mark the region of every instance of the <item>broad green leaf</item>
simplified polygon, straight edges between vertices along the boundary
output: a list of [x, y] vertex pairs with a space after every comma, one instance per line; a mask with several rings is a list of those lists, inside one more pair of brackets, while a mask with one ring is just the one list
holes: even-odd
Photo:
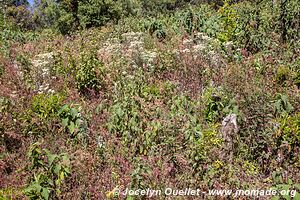
[[81, 119], [79, 118], [77, 119], [76, 119], [75, 123], [76, 127], [79, 127], [81, 123]]
[[51, 166], [53, 162], [58, 156], [56, 154], [52, 154], [49, 150], [45, 149], [46, 154], [48, 159], [48, 165]]
[[70, 125], [68, 125], [69, 132], [72, 134], [73, 134], [75, 130], [75, 126], [74, 122], [70, 122]]
[[60, 115], [64, 112], [66, 111], [69, 106], [70, 105], [65, 105], [59, 110], [58, 115]]
[[54, 169], [54, 173], [57, 175], [59, 175], [59, 173], [61, 170], [61, 164], [56, 164], [58, 165], [55, 165]]
[[68, 125], [69, 119], [68, 118], [64, 118], [63, 120], [62, 118], [62, 123], [63, 127], [66, 127]]
[[73, 108], [71, 108], [70, 112], [72, 117], [74, 118], [75, 117], [79, 114], [78, 113], [77, 109]]
[[48, 200], [49, 198], [49, 190], [47, 188], [43, 188], [42, 191], [42, 195], [45, 200]]
[[60, 179], [63, 180], [64, 180], [65, 176], [65, 174], [66, 173], [62, 172], [60, 174]]

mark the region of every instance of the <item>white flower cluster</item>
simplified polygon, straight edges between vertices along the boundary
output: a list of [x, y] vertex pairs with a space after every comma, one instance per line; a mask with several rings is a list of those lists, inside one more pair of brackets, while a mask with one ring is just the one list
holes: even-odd
[[143, 38], [143, 33], [141, 32], [130, 32], [122, 34], [122, 36], [125, 40], [130, 42], [135, 41], [141, 41]]
[[220, 45], [218, 41], [213, 39], [209, 37], [203, 33], [197, 33], [192, 39], [190, 38], [183, 40], [182, 44], [184, 48], [180, 50], [180, 53], [185, 54], [191, 54], [193, 57], [193, 59], [202, 59], [212, 66], [216, 67], [221, 66], [223, 65], [224, 61], [224, 60], [220, 52]]
[[137, 56], [144, 51], [144, 44], [143, 37], [143, 33], [139, 32], [128, 32], [130, 33], [126, 33], [122, 34], [123, 42], [123, 55], [128, 58], [131, 59]]
[[56, 78], [51, 76], [51, 71], [53, 68], [55, 60], [55, 55], [52, 51], [51, 53], [40, 54], [36, 56], [36, 57], [32, 62], [31, 76], [36, 87], [36, 90], [40, 93], [54, 93], [54, 90], [50, 88], [50, 83], [51, 79]]
[[147, 51], [142, 52], [142, 56], [146, 62], [147, 61], [149, 63], [153, 63], [156, 58], [157, 58], [157, 53], [155, 52], [149, 51], [145, 50]]
[[194, 43], [195, 42], [191, 39], [187, 39], [183, 40], [183, 45], [186, 46], [192, 46]]
[[144, 40], [143, 33], [139, 32], [128, 32], [130, 33], [125, 33], [121, 35], [121, 40], [114, 38], [107, 40], [103, 45], [103, 46], [98, 52], [99, 57], [107, 64], [113, 63], [111, 61], [122, 58], [129, 61], [132, 65], [133, 66], [137, 67], [137, 60], [142, 61], [144, 66], [149, 67], [153, 67], [157, 54], [156, 52], [146, 50], [144, 47]]
[[14, 61], [13, 66], [17, 72], [18, 76], [22, 78], [20, 79], [24, 79], [24, 74], [22, 70], [21, 66], [18, 65], [17, 61]]
[[54, 93], [55, 91], [49, 87], [50, 85], [46, 83], [47, 84], [43, 84], [39, 86], [38, 91], [39, 94], [44, 93]]
[[100, 54], [105, 54], [103, 53], [110, 54], [116, 53], [120, 52], [121, 48], [122, 47], [117, 38], [111, 38], [109, 39], [104, 43], [102, 48], [97, 52]]
[[155, 67], [155, 61], [157, 57], [157, 53], [155, 52], [145, 50], [145, 51], [141, 53], [141, 57], [143, 61], [144, 65], [144, 67], [152, 69], [156, 68]]
[[111, 61], [117, 59], [121, 54], [122, 44], [121, 46], [120, 42], [118, 38], [109, 38], [103, 45], [101, 49], [99, 49], [97, 53], [98, 55], [104, 63], [109, 64], [107, 63], [111, 63]]

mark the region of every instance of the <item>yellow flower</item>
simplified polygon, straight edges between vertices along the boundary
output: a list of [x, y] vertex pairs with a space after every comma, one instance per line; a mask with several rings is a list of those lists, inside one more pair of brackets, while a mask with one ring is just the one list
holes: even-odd
[[109, 199], [111, 199], [119, 196], [120, 189], [117, 187], [116, 187], [111, 191], [106, 192], [106, 197]]

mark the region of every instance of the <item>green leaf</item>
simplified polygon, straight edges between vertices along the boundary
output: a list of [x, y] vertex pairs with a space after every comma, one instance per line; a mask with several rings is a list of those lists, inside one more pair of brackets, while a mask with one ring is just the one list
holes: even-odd
[[49, 150], [45, 149], [46, 155], [48, 159], [48, 165], [51, 166], [53, 162], [58, 156], [56, 154], [52, 154]]
[[43, 188], [42, 191], [42, 193], [41, 193], [44, 199], [47, 200], [49, 199], [49, 193], [50, 193], [48, 189], [47, 188]]
[[56, 164], [58, 165], [55, 165], [54, 169], [54, 173], [57, 175], [59, 175], [59, 173], [61, 170], [61, 164]]
[[296, 192], [296, 195], [294, 196], [294, 200], [300, 200], [300, 196], [299, 192]]
[[64, 118], [63, 120], [62, 118], [62, 123], [63, 127], [66, 127], [68, 125], [69, 119], [68, 118]]
[[81, 119], [79, 118], [77, 119], [76, 119], [75, 123], [76, 127], [79, 127], [81, 123]]
[[58, 115], [60, 115], [68, 109], [69, 105], [65, 105], [59, 110]]
[[300, 184], [294, 184], [294, 187], [299, 190], [300, 190]]
[[73, 134], [75, 130], [75, 126], [74, 122], [71, 121], [69, 126], [68, 127], [70, 133]]
[[72, 117], [76, 117], [78, 115], [78, 111], [74, 108], [71, 108], [70, 112]]
[[65, 174], [66, 173], [62, 172], [60, 174], [60, 180], [64, 180]]

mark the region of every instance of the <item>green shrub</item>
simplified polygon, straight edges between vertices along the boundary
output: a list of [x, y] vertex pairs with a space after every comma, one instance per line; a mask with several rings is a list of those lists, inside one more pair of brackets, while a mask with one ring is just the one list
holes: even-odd
[[[118, 99], [110, 109], [110, 116], [108, 124], [108, 128], [111, 133], [115, 134], [119, 137], [123, 137], [122, 138], [125, 144], [128, 144], [133, 143], [133, 140], [138, 139], [139, 141], [140, 136], [144, 133], [143, 128], [143, 121], [141, 117], [141, 113], [142, 111], [140, 106], [138, 102], [134, 99], [130, 100], [127, 96], [125, 99]], [[135, 146], [138, 144], [132, 144]], [[140, 153], [143, 153], [142, 149]]]
[[110, 21], [111, 21], [115, 22], [119, 20], [122, 14], [122, 8], [120, 4], [120, 2], [115, 2], [111, 0], [105, 0], [101, 1], [93, 0], [90, 0], [86, 1], [80, 1], [78, 9], [78, 16], [80, 19], [80, 23], [82, 27], [90, 28], [91, 27], [96, 27], [104, 25]]
[[210, 6], [206, 5], [201, 5], [198, 9], [197, 7], [196, 20], [196, 24], [195, 26], [197, 31], [206, 33], [209, 37], [211, 37], [216, 38], [219, 33], [221, 29], [221, 26], [220, 17]]
[[[7, 115], [10, 115], [12, 111], [11, 107], [12, 107], [13, 104], [11, 100], [8, 98], [0, 96], [0, 117], [0, 136], [1, 134], [0, 144], [2, 144], [4, 137], [4, 133], [7, 128], [7, 124], [6, 126], [7, 120], [6, 122]], [[9, 121], [9, 125], [11, 125], [11, 121]]]
[[157, 13], [167, 12], [172, 5], [174, 5], [175, 0], [169, 0], [157, 1], [153, 1], [141, 0], [141, 12], [145, 15], [150, 15], [154, 16], [158, 14]]
[[45, 200], [58, 198], [61, 192], [60, 189], [66, 177], [70, 176], [70, 161], [68, 156], [66, 153], [56, 154], [52, 154], [49, 150], [40, 148], [41, 143], [36, 143], [31, 145], [28, 153], [28, 156], [31, 162], [31, 166], [28, 168], [33, 172], [33, 176], [29, 183], [24, 190], [24, 194], [30, 199], [41, 199]]
[[61, 123], [64, 129], [70, 134], [71, 138], [76, 138], [76, 140], [80, 140], [84, 146], [85, 145], [87, 144], [87, 126], [88, 128], [87, 120], [82, 116], [80, 112], [80, 108], [76, 108], [70, 105], [63, 105], [58, 112], [58, 115], [61, 121]]
[[194, 14], [192, 10], [191, 11], [191, 7], [185, 14], [183, 21], [183, 25], [185, 29], [185, 31], [191, 35], [193, 33], [194, 25]]
[[32, 21], [30, 13], [30, 11], [23, 5], [19, 6], [10, 6], [6, 8], [6, 16], [9, 22], [10, 21], [14, 27], [16, 27], [24, 29], [28, 29], [33, 28], [32, 25], [33, 24]]
[[124, 144], [127, 145], [131, 144], [138, 153], [145, 154], [152, 148], [158, 136], [153, 133], [149, 130], [151, 122], [150, 117], [148, 112], [149, 108], [147, 104], [150, 104], [157, 94], [157, 90], [154, 88], [152, 89], [147, 87], [143, 81], [143, 76], [136, 75], [136, 77], [132, 80], [125, 77], [120, 80], [116, 83], [116, 90], [114, 96], [114, 103], [109, 110], [110, 115], [109, 120], [107, 125], [110, 132], [122, 138]]
[[289, 101], [288, 96], [283, 94], [280, 94], [280, 93], [276, 95], [276, 99], [274, 105], [275, 109], [275, 113], [283, 116], [290, 114], [294, 109], [290, 102]]
[[247, 2], [243, 2], [239, 3], [235, 6], [237, 12], [238, 20], [236, 32], [236, 40], [235, 42], [239, 47], [244, 48], [252, 52], [257, 52], [260, 50], [264, 50], [270, 47], [271, 42], [277, 42], [276, 38], [273, 33], [274, 29], [274, 25], [272, 23], [272, 19], [275, 15], [272, 15], [272, 11], [269, 4], [265, 1], [261, 1], [257, 3]]
[[150, 174], [151, 172], [151, 168], [147, 163], [143, 162], [143, 160], [139, 158], [134, 158], [134, 167], [132, 172], [131, 173], [131, 179], [130, 188], [135, 189], [140, 189], [138, 188], [146, 189], [147, 187], [147, 185], [145, 177], [146, 174]]
[[150, 18], [150, 19], [145, 21], [143, 25], [146, 30], [147, 30], [150, 35], [155, 37], [161, 40], [165, 39], [166, 37], [166, 33], [163, 22], [157, 19]]
[[279, 128], [276, 133], [276, 137], [279, 144], [278, 145], [284, 144], [286, 141], [290, 146], [291, 151], [291, 155], [295, 152], [295, 148], [299, 147], [300, 143], [300, 114], [299, 112], [292, 116], [290, 116], [286, 115], [279, 119]]
[[91, 53], [87, 54], [82, 54], [78, 63], [76, 66], [76, 76], [75, 74], [76, 85], [79, 92], [84, 95], [88, 95], [91, 91], [92, 92], [98, 93], [100, 89], [104, 86], [104, 72], [103, 65], [97, 58], [95, 54], [96, 53]]
[[32, 18], [34, 22], [36, 29], [43, 29], [42, 31], [49, 29], [47, 30], [49, 31], [51, 27], [51, 29], [54, 30], [56, 26], [61, 15], [61, 11], [57, 2], [53, 1], [39, 1], [39, 2], [35, 4], [34, 12], [32, 14]]
[[194, 134], [194, 136], [190, 139], [188, 149], [190, 161], [193, 168], [193, 172], [197, 175], [201, 175], [198, 173], [204, 172], [203, 165], [211, 163], [217, 159], [212, 157], [212, 152], [216, 149], [220, 148], [222, 143], [222, 139], [218, 137], [218, 126], [216, 125], [210, 125], [208, 129], [201, 130], [198, 134]]
[[25, 135], [29, 135], [40, 136], [49, 132], [50, 129], [53, 133], [53, 124], [56, 123], [58, 113], [64, 99], [64, 96], [60, 94], [45, 94], [44, 93], [33, 96], [29, 108], [20, 113], [16, 113], [16, 118], [21, 122], [22, 131]]
[[218, 39], [222, 42], [225, 43], [234, 39], [235, 39], [235, 33], [237, 26], [237, 13], [233, 6], [228, 3], [228, 1], [225, 1], [223, 6], [218, 10], [218, 14], [222, 17], [220, 17], [222, 30], [218, 35]]
[[12, 103], [12, 102], [9, 98], [0, 96], [0, 112], [4, 114], [4, 113], [8, 112], [10, 107], [11, 107]]
[[75, 24], [75, 19], [73, 15], [74, 14], [63, 12], [60, 18], [58, 19], [57, 28], [63, 35], [70, 34], [76, 30], [77, 28]]
[[62, 106], [62, 102], [64, 99], [64, 97], [60, 94], [47, 94], [41, 93], [43, 94], [39, 94], [33, 97], [31, 107], [31, 109], [35, 115], [36, 114], [39, 118], [39, 119], [44, 120], [50, 119], [56, 117], [61, 106]]
[[209, 88], [205, 91], [203, 97], [206, 107], [204, 111], [206, 121], [210, 122], [214, 122], [222, 119], [225, 115], [233, 113], [238, 114], [239, 114], [238, 107], [234, 99], [230, 99], [225, 93], [225, 92], [219, 89]]
[[16, 59], [20, 65], [21, 69], [20, 70], [22, 73], [23, 78], [26, 84], [32, 84], [32, 78], [31, 74], [32, 64], [27, 56], [22, 54], [18, 54]]
[[299, 58], [297, 59], [296, 59], [294, 63], [291, 64], [291, 69], [293, 72], [292, 79], [293, 77], [293, 82], [298, 88], [299, 90], [300, 88], [300, 58]]
[[279, 66], [276, 72], [276, 76], [275, 78], [277, 83], [282, 84], [286, 81], [289, 80], [291, 73], [291, 71], [289, 67], [287, 66]]
[[295, 74], [293, 78], [294, 79], [294, 83], [298, 88], [299, 90], [300, 88], [300, 70], [298, 70]]

